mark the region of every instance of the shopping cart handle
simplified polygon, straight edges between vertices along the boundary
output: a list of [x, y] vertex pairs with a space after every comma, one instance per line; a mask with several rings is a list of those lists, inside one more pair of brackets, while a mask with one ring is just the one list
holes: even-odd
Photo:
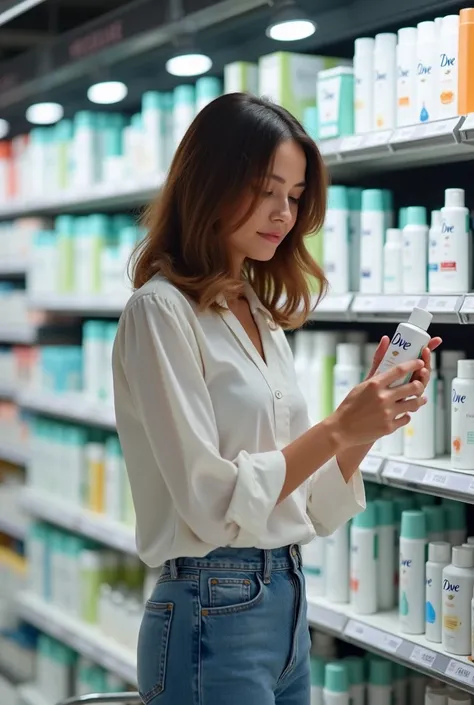
[[105, 705], [108, 703], [130, 705], [142, 705], [142, 700], [137, 692], [119, 692], [121, 693], [93, 694], [70, 698], [59, 703], [56, 705]]

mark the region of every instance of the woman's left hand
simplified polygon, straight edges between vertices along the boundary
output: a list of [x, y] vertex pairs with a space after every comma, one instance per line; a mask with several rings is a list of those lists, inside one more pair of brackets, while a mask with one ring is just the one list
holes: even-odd
[[[422, 351], [421, 359], [424, 361], [424, 367], [414, 375], [413, 379], [418, 379], [426, 387], [430, 379], [431, 371], [431, 352], [433, 351], [441, 345], [442, 341], [441, 337], [433, 337], [428, 344]], [[387, 336], [383, 336], [374, 355], [372, 366], [367, 376], [367, 379], [373, 376], [377, 370], [390, 344], [390, 338]]]

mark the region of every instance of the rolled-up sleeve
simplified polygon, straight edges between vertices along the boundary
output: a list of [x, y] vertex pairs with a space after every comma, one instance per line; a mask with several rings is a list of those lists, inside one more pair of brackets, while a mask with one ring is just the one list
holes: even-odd
[[345, 480], [335, 457], [334, 457], [312, 475], [309, 482], [307, 508], [316, 532], [319, 536], [326, 536], [331, 534], [351, 518], [365, 509], [365, 492], [361, 473], [358, 469], [347, 484]]
[[[177, 512], [201, 541], [211, 545], [232, 546], [238, 538], [241, 529], [257, 536], [265, 532], [268, 521], [277, 503], [286, 476], [286, 464], [283, 454], [277, 450], [253, 454], [243, 451], [233, 460], [224, 459], [219, 452], [219, 437], [213, 406], [205, 380], [199, 350], [193, 330], [183, 311], [166, 299], [151, 294], [137, 299], [128, 309], [122, 319], [117, 340], [122, 365], [136, 414], [144, 428], [157, 468], [171, 496]], [[125, 453], [128, 438], [120, 436]], [[129, 468], [132, 484], [134, 468]]]

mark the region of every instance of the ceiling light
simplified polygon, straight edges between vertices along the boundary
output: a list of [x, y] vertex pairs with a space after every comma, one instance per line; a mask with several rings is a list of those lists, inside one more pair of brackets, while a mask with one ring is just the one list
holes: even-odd
[[6, 137], [10, 129], [10, 124], [4, 119], [0, 119], [0, 139], [2, 139]]
[[47, 125], [56, 123], [63, 117], [64, 111], [63, 106], [58, 103], [52, 102], [44, 102], [42, 103], [32, 104], [26, 111], [26, 118], [30, 123], [40, 125]]
[[196, 76], [206, 73], [212, 66], [212, 61], [208, 55], [196, 52], [180, 52], [166, 61], [166, 71], [172, 75], [181, 77], [190, 76]]
[[87, 92], [87, 96], [90, 101], [97, 104], [112, 104], [120, 102], [128, 95], [128, 88], [123, 82], [117, 81], [105, 81], [94, 84], [90, 86]]
[[296, 41], [304, 39], [315, 33], [317, 27], [316, 23], [307, 16], [296, 4], [293, 0], [282, 0], [277, 7], [276, 11], [273, 16], [271, 23], [267, 26], [266, 33], [268, 37], [277, 41]]

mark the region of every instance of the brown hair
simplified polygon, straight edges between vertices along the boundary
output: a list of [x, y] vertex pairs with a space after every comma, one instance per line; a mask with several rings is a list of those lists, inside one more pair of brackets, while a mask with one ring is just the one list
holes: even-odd
[[294, 139], [304, 150], [306, 157], [306, 186], [299, 203], [297, 220], [293, 228], [277, 249], [272, 259], [266, 262], [246, 260], [245, 275], [262, 303], [272, 315], [276, 323], [285, 328], [296, 327], [304, 323], [311, 308], [311, 276], [319, 281], [319, 298], [326, 292], [327, 281], [321, 268], [307, 251], [304, 240], [305, 235], [319, 230], [323, 224], [326, 208], [327, 172], [317, 147], [298, 121], [285, 109], [264, 99], [241, 93], [232, 93], [220, 97], [201, 110], [189, 128], [176, 152], [167, 178], [160, 193], [147, 211], [144, 220], [148, 233], [135, 252], [132, 279], [135, 288], [139, 288], [158, 272], [204, 308], [217, 307], [216, 299], [220, 294], [230, 299], [241, 293], [242, 284], [230, 276], [230, 263], [223, 223], [229, 223], [253, 185], [257, 188], [249, 210], [235, 227], [240, 227], [256, 207], [277, 147], [283, 140]]

